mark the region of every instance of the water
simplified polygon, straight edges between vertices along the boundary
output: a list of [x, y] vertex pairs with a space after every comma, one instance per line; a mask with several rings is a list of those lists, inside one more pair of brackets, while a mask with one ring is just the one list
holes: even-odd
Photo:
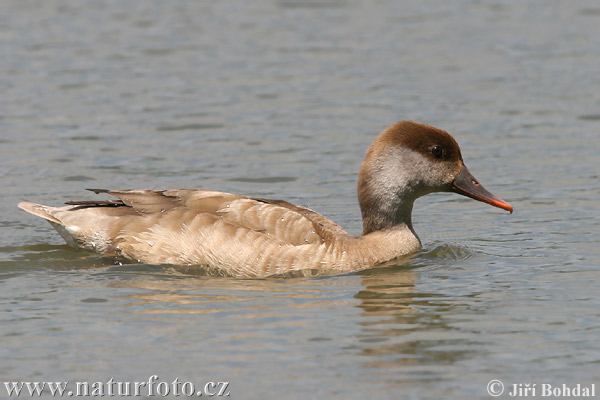
[[[488, 398], [487, 383], [499, 378], [509, 392], [512, 384], [525, 383], [548, 384], [599, 384], [597, 369], [600, 362], [599, 240], [600, 66], [600, 7], [593, 1], [422, 2], [264, 1], [248, 2], [112, 2], [4, 1], [0, 21], [0, 165], [3, 197], [0, 221], [1, 381], [146, 381], [155, 374], [160, 382], [189, 381], [202, 388], [206, 382], [229, 381], [230, 399], [372, 398]], [[469, 169], [486, 187], [515, 206], [514, 215], [452, 194], [431, 195], [416, 202], [414, 221], [425, 247], [405, 265], [330, 277], [254, 280], [206, 277], [192, 268], [116, 264], [111, 260], [68, 248], [48, 224], [15, 209], [23, 199], [57, 206], [66, 200], [92, 198], [83, 188], [204, 188], [286, 200], [316, 209], [354, 233], [360, 233], [360, 216], [355, 197], [356, 172], [369, 143], [381, 129], [400, 119], [412, 119], [445, 128], [456, 136]]]

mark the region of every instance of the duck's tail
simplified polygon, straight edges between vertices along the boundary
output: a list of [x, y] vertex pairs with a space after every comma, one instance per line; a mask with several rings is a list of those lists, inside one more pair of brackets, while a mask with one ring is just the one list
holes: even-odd
[[52, 207], [34, 203], [26, 202], [20, 202], [18, 207], [32, 214], [43, 218], [47, 220], [71, 247], [86, 247], [84, 243], [82, 243], [81, 238], [74, 234], [73, 230], [68, 228], [65, 223], [60, 218], [55, 215], [61, 211], [64, 211], [65, 207]]
[[43, 218], [51, 222], [56, 224], [63, 225], [63, 223], [53, 215], [53, 211], [57, 208], [29, 202], [20, 202], [18, 205], [19, 208], [32, 214]]

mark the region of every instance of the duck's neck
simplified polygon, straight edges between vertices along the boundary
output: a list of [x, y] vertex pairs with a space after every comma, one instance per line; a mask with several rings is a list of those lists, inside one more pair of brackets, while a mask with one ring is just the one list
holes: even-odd
[[411, 150], [400, 147], [389, 146], [381, 150], [381, 146], [377, 146], [379, 138], [370, 147], [359, 171], [358, 188], [358, 197], [363, 219], [363, 235], [378, 231], [403, 230], [409, 229], [416, 237], [412, 224], [412, 214], [413, 204], [416, 199], [426, 193], [426, 189], [418, 177], [420, 170], [425, 169], [423, 165], [423, 157]]
[[368, 196], [359, 197], [363, 223], [363, 235], [378, 231], [383, 231], [403, 229], [408, 229], [416, 236], [412, 223], [412, 212], [414, 200], [409, 196], [393, 196], [395, 197], [377, 195], [379, 194], [375, 192]]
[[416, 236], [412, 224], [412, 214], [413, 204], [418, 195], [407, 174], [397, 170], [390, 173], [380, 169], [375, 174], [370, 171], [360, 171], [358, 183], [358, 198], [361, 209], [363, 224], [363, 235], [378, 231], [385, 231], [401, 229], [408, 229]]

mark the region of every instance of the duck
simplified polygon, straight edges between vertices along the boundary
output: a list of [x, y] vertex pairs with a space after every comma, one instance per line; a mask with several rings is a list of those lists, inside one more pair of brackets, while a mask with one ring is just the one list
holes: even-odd
[[388, 264], [421, 250], [421, 242], [413, 227], [412, 218], [413, 204], [417, 198], [433, 192], [453, 192], [513, 213], [513, 207], [484, 188], [466, 167], [456, 140], [446, 131], [432, 126], [411, 121], [399, 121], [383, 130], [372, 142], [359, 169], [357, 191], [363, 226], [362, 235], [352, 235], [330, 219], [313, 210], [284, 201], [200, 189], [152, 190], [122, 190], [86, 189], [112, 196], [117, 199], [69, 201], [62, 208], [27, 202], [18, 203], [19, 208], [48, 221], [71, 246], [96, 252], [104, 256], [126, 259], [148, 264], [198, 265], [235, 277], [265, 277], [299, 271], [315, 271], [325, 273], [346, 273]]

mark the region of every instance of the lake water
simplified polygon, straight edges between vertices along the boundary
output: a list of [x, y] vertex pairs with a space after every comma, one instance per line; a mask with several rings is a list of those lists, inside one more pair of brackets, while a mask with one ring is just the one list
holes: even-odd
[[[0, 168], [3, 200], [0, 205], [0, 381], [47, 381], [92, 382], [129, 381], [190, 382], [202, 389], [207, 382], [228, 381], [229, 399], [441, 399], [488, 398], [488, 382], [502, 380], [506, 399], [514, 384], [536, 383], [539, 398], [543, 385], [595, 385], [600, 396], [600, 240], [600, 5], [595, 1], [475, 1], [366, 2], [335, 0], [80, 2], [3, 1], [0, 19]], [[116, 264], [111, 260], [68, 248], [48, 224], [15, 208], [23, 199], [57, 206], [67, 200], [94, 198], [83, 188], [202, 188], [288, 200], [323, 213], [353, 233], [360, 233], [361, 221], [355, 193], [356, 173], [369, 143], [385, 127], [400, 119], [410, 119], [445, 128], [457, 138], [469, 169], [488, 189], [514, 205], [514, 215], [453, 194], [435, 194], [417, 201], [413, 221], [425, 247], [405, 265], [336, 276], [261, 280], [206, 277], [192, 268]]]

